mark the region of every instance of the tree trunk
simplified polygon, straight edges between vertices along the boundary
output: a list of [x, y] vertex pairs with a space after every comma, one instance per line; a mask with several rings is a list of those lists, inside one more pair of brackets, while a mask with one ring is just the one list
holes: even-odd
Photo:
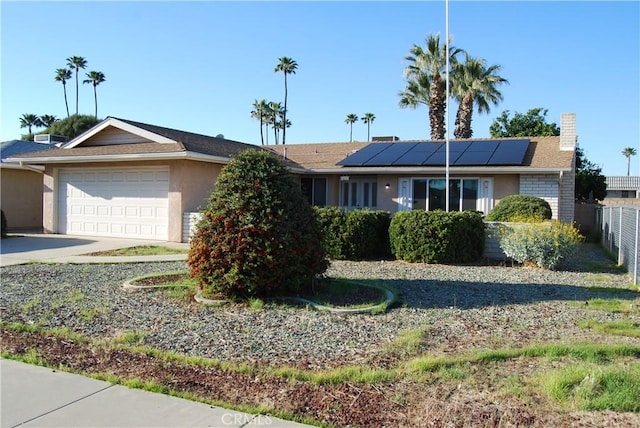
[[429, 116], [431, 132], [431, 139], [437, 140], [437, 139], [445, 139], [445, 124], [446, 102], [446, 94], [444, 93], [446, 90], [446, 82], [443, 82], [440, 76], [435, 76], [432, 80], [430, 89], [431, 93], [429, 104]]
[[66, 91], [66, 85], [67, 84], [63, 83], [63, 87], [64, 93], [65, 104], [67, 115], [68, 118], [70, 116], [69, 112], [67, 96]]
[[460, 105], [456, 116], [454, 136], [458, 139], [467, 139], [472, 137], [472, 132], [471, 125], [473, 109], [473, 97], [464, 97]]
[[94, 85], [94, 94], [95, 112], [95, 118], [97, 121], [97, 88], [95, 84]]
[[284, 122], [283, 131], [283, 136], [282, 143], [284, 146], [286, 139], [286, 125], [287, 105], [288, 92], [287, 81], [287, 73], [288, 72], [284, 71], [285, 87], [284, 109], [283, 116], [283, 124]]

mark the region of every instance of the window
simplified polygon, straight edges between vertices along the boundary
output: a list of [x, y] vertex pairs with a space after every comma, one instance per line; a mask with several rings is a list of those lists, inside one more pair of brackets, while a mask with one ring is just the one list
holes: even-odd
[[[421, 179], [412, 179], [412, 200], [413, 204], [412, 209], [432, 210], [446, 210], [446, 180], [441, 178]], [[477, 210], [479, 197], [478, 190], [478, 179], [449, 179], [449, 211], [473, 210]]]
[[377, 183], [375, 180], [359, 179], [349, 179], [351, 180], [341, 182], [341, 195], [340, 199], [342, 208], [352, 209], [367, 208], [372, 209], [376, 209], [377, 203]]
[[327, 205], [327, 178], [301, 178], [301, 186], [303, 194], [311, 205], [320, 206], [322, 207]]

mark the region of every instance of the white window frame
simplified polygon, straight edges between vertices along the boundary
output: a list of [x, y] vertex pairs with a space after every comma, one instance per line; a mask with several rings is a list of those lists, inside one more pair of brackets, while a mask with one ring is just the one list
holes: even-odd
[[347, 210], [360, 209], [369, 209], [373, 210], [377, 209], [377, 178], [354, 178], [350, 177], [349, 179], [340, 181], [339, 198], [339, 203], [340, 207]]
[[[415, 180], [423, 180], [427, 182], [426, 188], [427, 210], [429, 197], [428, 190], [428, 184], [429, 180], [445, 180], [445, 178], [436, 176], [417, 176], [413, 177], [402, 177], [398, 179], [398, 211], [412, 210], [414, 203], [413, 189]], [[493, 207], [493, 178], [487, 177], [465, 176], [459, 177], [451, 177], [450, 182], [454, 180], [475, 180], [478, 182], [476, 202], [476, 210], [483, 212], [485, 216]], [[464, 192], [461, 190], [459, 206], [463, 208], [463, 200]]]

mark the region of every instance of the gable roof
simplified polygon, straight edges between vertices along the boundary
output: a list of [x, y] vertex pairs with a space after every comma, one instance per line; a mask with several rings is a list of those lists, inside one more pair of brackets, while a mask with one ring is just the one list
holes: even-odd
[[[299, 172], [320, 173], [442, 173], [443, 165], [423, 166], [341, 166], [340, 162], [370, 144], [396, 144], [438, 142], [442, 141], [407, 140], [392, 142], [326, 143], [261, 146], [188, 132], [114, 117], [109, 117], [92, 128], [59, 148], [20, 154], [12, 154], [9, 161], [39, 165], [55, 163], [103, 162], [112, 161], [190, 159], [208, 162], [227, 163], [230, 158], [247, 149], [266, 150], [284, 159], [289, 167]], [[560, 150], [560, 136], [548, 137], [531, 137], [521, 165], [469, 166], [450, 166], [451, 171], [459, 173], [517, 173], [530, 172], [547, 173], [573, 170], [574, 150]], [[492, 139], [474, 139], [474, 141], [488, 141]]]
[[[441, 173], [443, 166], [439, 165], [429, 166], [340, 166], [339, 162], [359, 150], [371, 144], [391, 144], [414, 143], [442, 143], [445, 141], [402, 140], [397, 142], [349, 143], [330, 143], [269, 146], [268, 148], [301, 168], [328, 173], [376, 173], [397, 171], [398, 172], [414, 172]], [[521, 173], [526, 170], [532, 172], [548, 172], [571, 171], [573, 167], [574, 151], [566, 151], [560, 150], [560, 136], [550, 137], [529, 137], [530, 141], [521, 165], [473, 166], [450, 166], [451, 171], [464, 172]], [[500, 140], [522, 140], [522, 136], [517, 138], [504, 138]], [[496, 139], [474, 139], [474, 141], [488, 141]], [[450, 140], [453, 142], [466, 140]]]
[[[247, 149], [261, 149], [255, 145], [152, 125], [119, 118], [109, 117], [84, 133], [57, 149], [50, 150], [14, 156], [13, 159], [33, 163], [65, 163], [94, 161], [95, 162], [120, 160], [159, 159], [170, 159], [191, 158], [205, 161], [226, 162], [231, 157]], [[113, 129], [120, 130], [124, 134], [132, 136], [128, 141], [111, 143], [99, 140], [99, 135]]]

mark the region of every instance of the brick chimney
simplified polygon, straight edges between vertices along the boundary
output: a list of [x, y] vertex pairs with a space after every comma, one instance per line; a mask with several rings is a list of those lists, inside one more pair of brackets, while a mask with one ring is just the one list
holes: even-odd
[[576, 149], [577, 139], [578, 139], [576, 131], [576, 113], [562, 113], [560, 121], [560, 151], [573, 151]]

